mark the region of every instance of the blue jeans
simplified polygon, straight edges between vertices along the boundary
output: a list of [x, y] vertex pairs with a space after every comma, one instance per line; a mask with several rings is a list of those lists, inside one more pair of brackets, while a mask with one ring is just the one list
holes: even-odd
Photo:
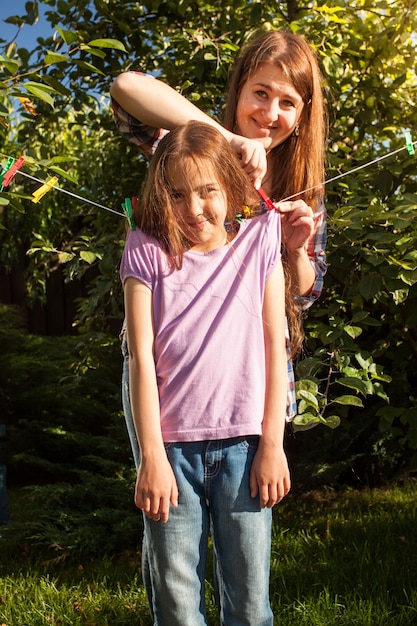
[[179, 491], [179, 503], [177, 508], [171, 507], [169, 521], [165, 524], [144, 518], [146, 551], [149, 560], [154, 622], [154, 626], [203, 626], [207, 624], [206, 619], [204, 585], [209, 533], [212, 532], [216, 569], [215, 575], [221, 624], [225, 626], [273, 626], [273, 616], [269, 602], [269, 578], [272, 511], [268, 508], [260, 509], [258, 497], [251, 498], [249, 484], [250, 469], [258, 443], [258, 437], [252, 436], [223, 440], [166, 444], [167, 454], [175, 474]]
[[129, 380], [129, 357], [125, 356], [123, 360], [122, 381], [122, 403], [126, 426], [136, 469], [138, 469], [140, 462], [140, 451], [133, 420], [130, 401]]

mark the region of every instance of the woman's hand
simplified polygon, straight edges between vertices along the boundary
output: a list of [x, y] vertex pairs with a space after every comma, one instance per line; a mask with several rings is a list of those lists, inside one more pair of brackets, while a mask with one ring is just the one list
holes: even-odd
[[169, 506], [178, 506], [178, 490], [175, 477], [171, 466], [166, 456], [161, 458], [156, 456], [145, 462], [142, 460], [137, 474], [135, 493], [135, 503], [138, 508], [142, 510], [148, 518], [156, 521], [167, 522], [169, 515]]
[[294, 251], [304, 247], [308, 240], [314, 234], [314, 214], [312, 209], [302, 200], [288, 201], [274, 204], [276, 208], [282, 215], [281, 222], [282, 228], [283, 240], [288, 251]]
[[267, 170], [266, 152], [264, 146], [259, 140], [249, 139], [240, 135], [232, 134], [229, 143], [237, 155], [245, 172], [247, 173], [256, 190], [260, 187]]

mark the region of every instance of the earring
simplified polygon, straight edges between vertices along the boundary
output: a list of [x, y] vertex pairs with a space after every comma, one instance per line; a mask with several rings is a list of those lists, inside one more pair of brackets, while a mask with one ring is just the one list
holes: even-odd
[[293, 134], [296, 137], [300, 136], [299, 135], [299, 124], [298, 121], [294, 129]]

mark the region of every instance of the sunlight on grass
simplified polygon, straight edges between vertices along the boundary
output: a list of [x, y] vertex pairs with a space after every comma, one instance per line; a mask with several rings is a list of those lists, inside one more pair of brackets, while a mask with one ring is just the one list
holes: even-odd
[[412, 481], [402, 487], [369, 491], [348, 491], [344, 493], [316, 493], [290, 497], [281, 509], [276, 508], [272, 560], [271, 590], [275, 616], [279, 616], [280, 626], [293, 624], [311, 626], [354, 626], [409, 626], [417, 624], [417, 571], [415, 530], [417, 519], [416, 485]]
[[[32, 626], [43, 624], [53, 624], [57, 626], [82, 624], [92, 626], [102, 624], [114, 626], [150, 626], [151, 622], [147, 615], [147, 604], [140, 576], [133, 574], [125, 584], [117, 582], [117, 568], [111, 577], [103, 574], [101, 580], [99, 571], [104, 565], [98, 561], [96, 574], [93, 569], [88, 569], [79, 574], [77, 583], [75, 572], [62, 573], [61, 577], [52, 579], [47, 575], [40, 575], [35, 571], [22, 572], [2, 578], [0, 582], [0, 619], [8, 626]], [[71, 584], [63, 581], [69, 573], [69, 578], [74, 578]], [[126, 579], [126, 572], [119, 571], [119, 575]]]
[[[271, 599], [276, 622], [281, 626], [414, 626], [417, 622], [417, 543], [415, 530], [417, 522], [417, 485], [410, 481], [400, 486], [366, 491], [348, 491], [341, 493], [319, 491], [302, 495], [293, 494], [274, 510], [274, 527], [271, 562]], [[140, 574], [140, 555], [135, 553], [108, 557], [99, 557], [92, 563], [46, 565], [39, 556], [27, 554], [23, 545], [17, 550], [2, 539], [0, 549], [0, 623], [9, 626], [40, 626], [46, 624], [57, 626], [151, 626]], [[210, 626], [217, 625], [213, 587], [209, 581], [206, 593]]]

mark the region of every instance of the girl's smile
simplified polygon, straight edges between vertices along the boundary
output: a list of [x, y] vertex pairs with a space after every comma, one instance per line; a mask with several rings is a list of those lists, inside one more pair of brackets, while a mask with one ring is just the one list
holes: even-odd
[[242, 135], [252, 139], [256, 139], [262, 142], [266, 150], [270, 150], [284, 141], [293, 133], [301, 114], [304, 104], [301, 96], [287, 79], [282, 71], [270, 62], [266, 62], [248, 78], [242, 89], [236, 111], [236, 121], [237, 131]]

